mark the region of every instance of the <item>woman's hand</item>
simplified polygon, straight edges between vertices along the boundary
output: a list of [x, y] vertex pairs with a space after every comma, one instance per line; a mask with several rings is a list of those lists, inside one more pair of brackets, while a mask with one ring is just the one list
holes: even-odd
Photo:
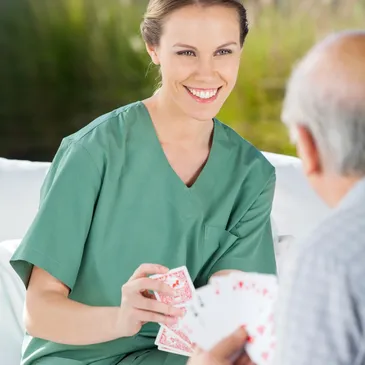
[[117, 330], [121, 337], [129, 337], [138, 333], [143, 325], [148, 322], [154, 322], [169, 325], [176, 323], [179, 317], [183, 316], [183, 310], [157, 301], [153, 294], [150, 294], [149, 291], [155, 291], [164, 293], [173, 296], [175, 291], [168, 285], [158, 280], [148, 278], [147, 275], [156, 274], [164, 274], [170, 270], [164, 266], [153, 264], [142, 264], [134, 273], [128, 281], [122, 288], [122, 299], [117, 321]]
[[240, 328], [238, 330], [228, 337], [224, 339], [214, 347], [211, 351], [207, 352], [197, 349], [194, 354], [190, 359], [186, 365], [254, 365], [246, 353], [242, 351], [247, 339], [247, 335], [244, 329]]

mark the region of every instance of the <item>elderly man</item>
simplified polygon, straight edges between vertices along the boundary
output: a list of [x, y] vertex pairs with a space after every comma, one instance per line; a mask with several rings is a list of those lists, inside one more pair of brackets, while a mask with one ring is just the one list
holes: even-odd
[[283, 296], [279, 310], [279, 341], [276, 364], [281, 365], [338, 365], [365, 365], [365, 359], [365, 31], [353, 31], [337, 34], [326, 39], [312, 50], [296, 69], [289, 83], [282, 117], [295, 138], [307, 177], [315, 190], [329, 206], [335, 208], [331, 216], [317, 228], [296, 252], [292, 268], [282, 289]]
[[[302, 160], [305, 172], [312, 186], [325, 202], [334, 209], [329, 218], [319, 226], [303, 244], [297, 246], [289, 269], [284, 275], [278, 309], [278, 343], [275, 365], [365, 365], [365, 31], [350, 31], [333, 35], [314, 47], [296, 68], [289, 82], [283, 109], [282, 119], [288, 126], [297, 145], [298, 153]], [[220, 344], [219, 350], [209, 356], [216, 355], [216, 364], [230, 364], [229, 357]], [[214, 362], [205, 361], [201, 354], [191, 359], [190, 365], [203, 365]], [[227, 350], [229, 340], [225, 340]]]

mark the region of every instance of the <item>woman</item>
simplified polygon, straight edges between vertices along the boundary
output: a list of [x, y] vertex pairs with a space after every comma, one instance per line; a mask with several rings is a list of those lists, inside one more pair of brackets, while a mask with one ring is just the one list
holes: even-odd
[[25, 318], [27, 333], [24, 345], [22, 364], [139, 364], [186, 363], [186, 358], [157, 351], [153, 343], [160, 323], [174, 323], [182, 314], [180, 310], [160, 303], [148, 294], [151, 289], [170, 292], [170, 288], [147, 278], [149, 274], [164, 273], [170, 268], [186, 265], [196, 287], [204, 285], [213, 274], [225, 274], [229, 269], [275, 273], [275, 263], [270, 223], [270, 214], [275, 182], [275, 170], [256, 149], [229, 128], [214, 118], [234, 87], [239, 67], [242, 48], [247, 32], [246, 12], [239, 0], [151, 0], [141, 28], [150, 58], [161, 69], [162, 85], [159, 91], [148, 99], [127, 105], [97, 119], [81, 130], [63, 140], [42, 188], [40, 209], [33, 223], [13, 257], [11, 263], [27, 287]]

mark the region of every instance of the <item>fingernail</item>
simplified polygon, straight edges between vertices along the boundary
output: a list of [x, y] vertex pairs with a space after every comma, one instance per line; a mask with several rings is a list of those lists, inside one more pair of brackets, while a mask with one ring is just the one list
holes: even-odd
[[178, 323], [178, 319], [173, 317], [169, 319], [168, 318], [168, 322], [171, 324], [177, 324]]

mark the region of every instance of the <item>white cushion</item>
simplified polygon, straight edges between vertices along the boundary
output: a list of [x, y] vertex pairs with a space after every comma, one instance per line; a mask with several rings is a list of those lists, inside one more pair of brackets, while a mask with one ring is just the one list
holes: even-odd
[[[276, 168], [277, 180], [272, 215], [277, 230], [276, 235], [292, 235], [298, 240], [307, 234], [328, 214], [329, 210], [311, 189], [303, 173], [301, 163], [298, 158], [270, 153], [263, 153]], [[50, 164], [48, 163], [0, 159], [0, 241], [7, 239], [22, 237], [32, 221], [38, 208], [40, 188]]]
[[25, 297], [25, 290], [22, 282], [10, 266], [9, 261], [15, 249], [21, 240], [13, 240], [0, 242], [0, 354], [1, 364], [8, 365], [16, 365], [20, 364], [21, 354], [21, 346], [24, 334], [24, 330], [22, 316]]
[[273, 219], [277, 228], [277, 234], [280, 236], [293, 236], [296, 241], [303, 239], [307, 235], [329, 214], [330, 210], [315, 193], [308, 183], [303, 171], [301, 162], [298, 158], [270, 153], [264, 153], [265, 157], [275, 166], [277, 180], [272, 212]]
[[0, 241], [7, 239], [19, 238], [23, 237], [26, 231], [33, 219], [38, 209], [40, 189], [42, 183], [49, 168], [49, 163], [36, 162], [13, 160], [8, 160], [0, 157]]
[[[1, 364], [15, 365], [20, 363], [20, 354], [23, 335], [22, 313], [25, 294], [24, 286], [9, 265], [9, 260], [20, 240], [9, 241], [9, 239], [22, 237], [34, 218], [38, 208], [40, 188], [50, 164], [37, 162], [7, 160], [0, 158], [0, 297], [0, 352]], [[279, 273], [281, 265], [285, 258], [288, 247], [308, 233], [328, 214], [329, 210], [312, 191], [304, 176], [300, 160], [296, 158], [270, 153], [264, 153], [270, 162], [276, 167], [277, 181], [272, 214], [274, 237]]]

